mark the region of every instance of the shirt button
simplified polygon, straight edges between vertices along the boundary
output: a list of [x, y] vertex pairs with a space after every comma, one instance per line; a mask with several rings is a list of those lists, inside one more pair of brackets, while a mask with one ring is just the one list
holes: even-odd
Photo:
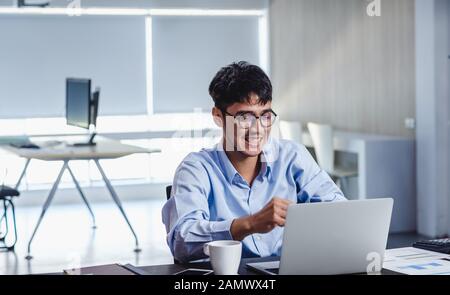
[[261, 240], [261, 236], [260, 235], [256, 235], [256, 239], [259, 240]]

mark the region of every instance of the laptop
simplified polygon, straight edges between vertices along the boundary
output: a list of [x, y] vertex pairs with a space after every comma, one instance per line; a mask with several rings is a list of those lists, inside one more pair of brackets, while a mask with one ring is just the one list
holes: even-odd
[[248, 263], [247, 267], [265, 274], [296, 275], [321, 275], [365, 273], [369, 270], [381, 271], [388, 235], [393, 205], [393, 199], [388, 198], [378, 199], [297, 204], [288, 207], [280, 261]]

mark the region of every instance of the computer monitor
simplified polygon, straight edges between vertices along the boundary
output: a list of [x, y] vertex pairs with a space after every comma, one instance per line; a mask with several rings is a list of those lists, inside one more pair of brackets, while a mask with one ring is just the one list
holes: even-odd
[[91, 79], [85, 79], [67, 78], [66, 81], [66, 123], [69, 125], [75, 126], [87, 129], [89, 129], [91, 122]]
[[[68, 125], [76, 126], [90, 130], [90, 125], [96, 126], [100, 93], [100, 89], [96, 87], [96, 91], [91, 95], [91, 79], [67, 78], [66, 81], [66, 121]], [[77, 146], [95, 145], [93, 140], [96, 134], [94, 130], [91, 134], [88, 142], [73, 144]]]
[[96, 88], [96, 89], [92, 95], [91, 102], [91, 116], [90, 121], [92, 125], [96, 126], [97, 124], [97, 119], [99, 102], [100, 90], [100, 88]]

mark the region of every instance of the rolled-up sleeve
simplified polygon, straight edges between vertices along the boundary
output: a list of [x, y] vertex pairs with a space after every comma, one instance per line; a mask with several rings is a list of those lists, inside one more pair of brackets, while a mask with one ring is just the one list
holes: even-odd
[[206, 170], [199, 161], [191, 160], [184, 160], [178, 168], [175, 174], [172, 190], [171, 197], [162, 208], [162, 220], [166, 227], [167, 235], [167, 242], [174, 257], [181, 262], [190, 261], [206, 257], [203, 253], [203, 244], [215, 240], [228, 240], [232, 239], [230, 231], [231, 224], [233, 220], [226, 220], [214, 221], [210, 220], [210, 215], [208, 203], [208, 198], [210, 190], [210, 181]]
[[293, 165], [295, 179], [298, 189], [297, 198], [299, 203], [311, 202], [334, 201], [344, 201], [346, 199], [341, 190], [337, 186], [328, 174], [327, 172], [320, 168], [307, 149], [301, 144], [298, 153], [296, 153]]

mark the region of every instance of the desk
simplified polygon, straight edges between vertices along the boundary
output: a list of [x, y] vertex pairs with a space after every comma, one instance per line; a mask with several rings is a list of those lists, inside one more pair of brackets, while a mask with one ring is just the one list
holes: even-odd
[[[147, 275], [172, 275], [178, 272], [189, 268], [206, 269], [210, 270], [212, 269], [211, 265], [209, 261], [203, 262], [196, 262], [185, 264], [173, 264], [161, 265], [143, 266], [135, 267]], [[249, 263], [275, 261], [280, 259], [280, 257], [266, 257], [262, 258], [245, 258], [241, 259], [240, 265], [238, 271], [238, 275], [265, 275], [246, 267], [247, 263]], [[382, 268], [381, 275], [403, 275], [399, 273]], [[49, 273], [49, 275], [63, 275], [62, 271], [57, 273]], [[367, 275], [367, 273], [354, 274], [357, 275]]]
[[[183, 264], [170, 264], [162, 265], [142, 266], [136, 267], [151, 275], [170, 275], [179, 271], [183, 270], [187, 268], [196, 268], [211, 269], [210, 262], [195, 262], [197, 263]], [[407, 247], [411, 246], [415, 241], [426, 239], [426, 237], [419, 235], [415, 233], [403, 233], [401, 234], [390, 234], [388, 238], [387, 249]], [[260, 262], [271, 261], [279, 259], [278, 257], [267, 257], [263, 258], [246, 258], [242, 259], [239, 268], [238, 273], [242, 275], [255, 275], [261, 274], [245, 267], [247, 263], [256, 262]], [[398, 275], [398, 273], [383, 269], [381, 274], [390, 275]], [[58, 273], [51, 273], [57, 275], [62, 275], [62, 271]]]
[[[171, 275], [179, 271], [189, 268], [212, 269], [209, 261], [207, 262], [198, 262], [186, 264], [177, 264], [161, 265], [149, 266], [137, 267], [144, 271], [150, 275]], [[262, 275], [259, 272], [252, 270], [246, 267], [246, 263], [263, 262], [279, 260], [279, 257], [265, 257], [263, 258], [247, 258], [241, 259], [241, 261], [238, 272], [239, 275]], [[381, 274], [384, 275], [399, 275], [399, 273], [384, 269], [382, 269]], [[363, 273], [364, 275], [367, 273]]]
[[[356, 163], [351, 163], [357, 166], [358, 173], [356, 189], [349, 189], [354, 192], [349, 199], [357, 199], [389, 197], [394, 199], [394, 205], [390, 230], [391, 233], [416, 231], [416, 190], [415, 143], [414, 139], [403, 137], [368, 134], [353, 132], [335, 131], [333, 140], [334, 150], [341, 154], [343, 158], [341, 162], [352, 162], [345, 158], [346, 154], [349, 153], [356, 156]], [[302, 141], [305, 146], [312, 148], [313, 144], [309, 133], [305, 132], [302, 135]], [[340, 162], [338, 154], [335, 161]]]
[[[46, 138], [40, 138], [44, 145], [39, 149], [20, 149], [9, 146], [0, 146], [4, 149], [18, 156], [27, 159], [24, 168], [17, 182], [15, 187], [18, 188], [23, 178], [32, 159], [37, 159], [45, 161], [62, 161], [63, 164], [57, 177], [43, 206], [41, 213], [28, 244], [28, 248], [26, 259], [32, 259], [31, 252], [31, 244], [46, 212], [52, 201], [65, 170], [68, 170], [83, 201], [87, 207], [92, 218], [93, 228], [95, 228], [95, 217], [91, 208], [76, 178], [68, 163], [73, 160], [93, 160], [97, 167], [113, 200], [119, 209], [130, 229], [135, 239], [135, 252], [140, 252], [139, 245], [137, 236], [129, 221], [118, 196], [106, 175], [100, 163], [101, 159], [114, 159], [137, 153], [148, 153], [161, 152], [157, 149], [146, 149], [134, 146], [123, 144], [118, 141], [107, 139], [103, 137], [98, 137], [96, 146], [84, 146], [76, 147], [64, 144], [65, 140], [73, 140], [73, 138], [62, 138], [60, 137], [55, 140], [61, 140], [61, 144], [57, 144], [45, 146]], [[39, 140], [31, 140], [39, 145]]]

